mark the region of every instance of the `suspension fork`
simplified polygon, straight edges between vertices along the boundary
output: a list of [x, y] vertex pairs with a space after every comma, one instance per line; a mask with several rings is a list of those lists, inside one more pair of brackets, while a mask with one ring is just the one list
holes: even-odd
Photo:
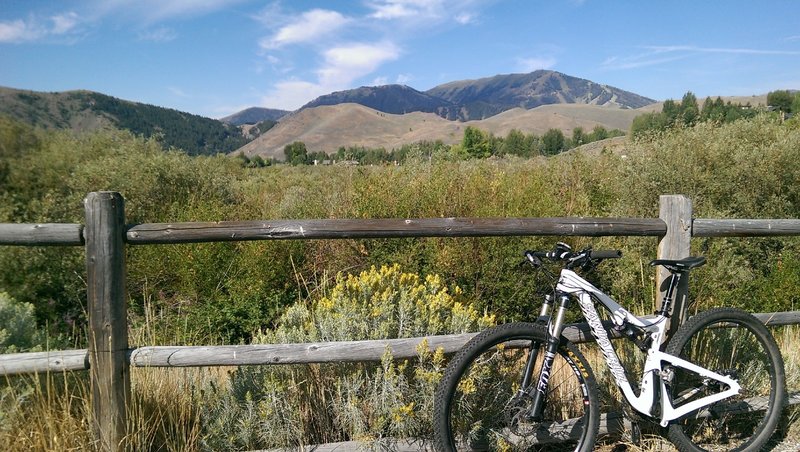
[[[545, 400], [545, 395], [549, 384], [550, 374], [554, 360], [560, 344], [560, 339], [565, 325], [564, 321], [566, 312], [570, 304], [570, 297], [565, 293], [561, 292], [557, 294], [558, 302], [558, 306], [555, 317], [549, 324], [545, 352], [539, 377], [535, 388], [531, 388], [533, 401], [528, 414], [532, 420], [537, 420], [541, 418]], [[526, 367], [525, 379], [530, 380], [529, 372], [531, 374], [536, 358], [536, 353], [534, 351], [534, 344], [532, 344], [532, 349]]]
[[[520, 388], [520, 392], [526, 392], [531, 383], [534, 365], [538, 356], [539, 349], [538, 347], [534, 347], [532, 342], [529, 355], [523, 375], [523, 380]], [[537, 324], [548, 324], [550, 319], [550, 312], [553, 301], [553, 296], [550, 294], [546, 294], [544, 298], [540, 311], [538, 319], [536, 321]]]

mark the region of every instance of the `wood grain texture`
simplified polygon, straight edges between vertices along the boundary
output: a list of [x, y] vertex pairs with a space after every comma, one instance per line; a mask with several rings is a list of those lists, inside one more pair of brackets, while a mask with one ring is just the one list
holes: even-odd
[[[666, 232], [659, 242], [657, 252], [657, 259], [680, 259], [690, 256], [692, 229], [692, 203], [690, 199], [682, 195], [661, 195], [660, 200], [660, 207], [659, 216], [666, 224]], [[688, 303], [688, 277], [683, 277], [679, 282], [673, 296], [667, 336], [671, 337], [677, 329], [686, 320]], [[659, 266], [656, 270], [656, 280], [658, 295], [656, 308], [661, 309], [672, 275], [667, 269]]]
[[0, 224], [0, 245], [37, 246], [81, 246], [84, 244], [83, 233], [83, 226], [79, 224], [39, 223], [24, 223], [20, 224]]
[[89, 350], [93, 413], [93, 426], [100, 442], [99, 447], [105, 451], [123, 450], [126, 433], [127, 411], [130, 394], [130, 378], [128, 357], [126, 273], [124, 234], [124, 200], [118, 192], [95, 192], [89, 194], [85, 200], [86, 218], [85, 230], [87, 273], [87, 295], [89, 315]]
[[419, 237], [529, 236], [539, 235], [558, 236], [660, 236], [666, 232], [665, 223], [659, 219], [605, 218], [426, 218], [422, 219], [331, 219], [309, 220], [278, 220], [184, 223], [155, 223], [130, 226], [127, 231], [127, 243], [134, 244], [184, 243], [219, 241], [294, 239], [394, 238]]
[[[146, 346], [128, 350], [125, 356], [133, 367], [186, 367], [320, 363], [341, 362], [359, 362], [380, 361], [386, 351], [390, 350], [395, 359], [415, 359], [418, 355], [418, 347], [425, 339], [431, 352], [441, 347], [445, 353], [454, 353], [477, 333], [460, 334], [384, 340], [307, 343], [303, 344], [278, 344], [223, 346]], [[0, 355], [0, 376], [40, 372], [89, 369], [88, 350], [75, 350], [23, 353]], [[771, 327], [800, 324], [800, 311], [753, 314], [762, 322]], [[587, 323], [568, 324], [563, 335], [575, 344], [594, 341]], [[621, 338], [620, 333], [610, 329], [609, 338]], [[607, 330], [611, 327], [611, 322], [603, 322]]]
[[800, 219], [695, 219], [693, 222], [693, 231], [692, 235], [695, 237], [755, 237], [778, 236], [789, 236], [800, 235]]
[[80, 349], [78, 350], [71, 350], [23, 353], [7, 354], [0, 355], [0, 376], [69, 371], [88, 370], [89, 366], [88, 349]]

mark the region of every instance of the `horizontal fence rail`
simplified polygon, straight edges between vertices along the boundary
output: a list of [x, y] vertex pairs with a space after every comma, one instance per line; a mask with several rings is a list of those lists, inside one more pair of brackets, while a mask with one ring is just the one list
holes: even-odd
[[127, 233], [127, 243], [134, 244], [184, 243], [219, 241], [266, 240], [273, 239], [331, 239], [354, 238], [459, 237], [496, 236], [657, 236], [666, 233], [666, 224], [659, 219], [609, 218], [424, 218], [420, 219], [333, 219], [311, 220], [271, 220], [257, 221], [143, 224], [129, 227]]
[[28, 223], [26, 224], [0, 224], [0, 245], [19, 245], [30, 246], [34, 245], [43, 246], [81, 246], [85, 244], [83, 236], [83, 226], [79, 224], [66, 224], [46, 223], [42, 224]]
[[[663, 236], [666, 231], [666, 224], [661, 219], [556, 217], [550, 218], [459, 218], [278, 220], [163, 223], [147, 223], [128, 226], [125, 239], [128, 244], [168, 244], [225, 241], [292, 239], [392, 238], [415, 237], [546, 236]], [[693, 219], [691, 231], [693, 237], [747, 237], [800, 235], [800, 219]], [[21, 223], [17, 224], [0, 224], [0, 245], [39, 246], [84, 246], [83, 225], [52, 223]]]
[[696, 237], [741, 237], [786, 236], [800, 235], [800, 220], [796, 219], [779, 219], [763, 220], [741, 219], [727, 219], [723, 220], [715, 219], [694, 219], [692, 226], [692, 235]]
[[[190, 367], [337, 363], [350, 362], [380, 362], [388, 350], [394, 359], [414, 359], [418, 357], [420, 344], [426, 342], [431, 353], [441, 348], [445, 354], [453, 354], [478, 333], [457, 334], [397, 339], [354, 341], [339, 341], [291, 344], [268, 344], [213, 346], [144, 346], [129, 350], [128, 357], [131, 367]], [[25, 353], [0, 355], [0, 375], [10, 375], [47, 372], [89, 370], [88, 349], [74, 350]], [[753, 314], [768, 327], [800, 324], [800, 311]], [[594, 341], [587, 323], [577, 323], [566, 326], [564, 333], [565, 338], [575, 343], [584, 343]], [[606, 321], [604, 325], [612, 338], [622, 338], [621, 333], [611, 328], [612, 324]]]

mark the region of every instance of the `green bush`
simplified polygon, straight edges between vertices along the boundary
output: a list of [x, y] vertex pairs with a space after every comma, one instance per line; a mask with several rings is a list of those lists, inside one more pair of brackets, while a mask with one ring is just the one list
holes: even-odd
[[[727, 124], [707, 122], [642, 136], [626, 144], [624, 153], [607, 151], [595, 156], [573, 152], [550, 158], [471, 160], [446, 160], [438, 154], [394, 166], [348, 167], [314, 167], [279, 165], [262, 168], [245, 168], [234, 158], [189, 156], [163, 150], [158, 141], [140, 139], [124, 132], [108, 131], [80, 136], [59, 132], [37, 132], [8, 121], [0, 121], [0, 143], [3, 147], [0, 187], [0, 217], [7, 222], [83, 222], [82, 200], [90, 190], [116, 190], [125, 196], [128, 223], [311, 218], [559, 217], [653, 217], [657, 214], [659, 194], [682, 193], [692, 198], [696, 218], [798, 218], [800, 197], [800, 127], [766, 115]], [[395, 261], [413, 273], [436, 274], [463, 288], [465, 298], [498, 317], [499, 322], [534, 318], [535, 281], [515, 270], [521, 249], [550, 247], [558, 238], [505, 238], [442, 238], [250, 242], [128, 247], [128, 291], [132, 325], [137, 328], [144, 323], [146, 304], [153, 310], [157, 343], [247, 342], [254, 331], [271, 325], [288, 304], [317, 290], [325, 276], [344, 270], [357, 271]], [[82, 339], [80, 327], [85, 325], [85, 265], [82, 249], [0, 247], [0, 283], [14, 299], [34, 305], [37, 322], [54, 333], [68, 332]], [[778, 254], [788, 256], [798, 249], [796, 239], [695, 238], [693, 252], [709, 256], [709, 264], [692, 275], [692, 296], [702, 304], [741, 303], [734, 288], [766, 284], [779, 263]], [[649, 311], [652, 307], [653, 282], [647, 262], [655, 256], [655, 240], [644, 238], [567, 239], [575, 246], [618, 247], [626, 251], [624, 260], [601, 268], [600, 278], [606, 290]]]
[[0, 354], [34, 351], [39, 351], [46, 343], [46, 336], [37, 328], [34, 315], [34, 305], [27, 303], [18, 303], [6, 293], [0, 291]]
[[[424, 437], [430, 434], [433, 391], [444, 367], [444, 357], [441, 351], [430, 351], [424, 340], [418, 347], [419, 359], [395, 362], [388, 347], [379, 365], [369, 363], [283, 366], [241, 367], [231, 374], [231, 392], [217, 392], [215, 405], [206, 420], [207, 444], [211, 449], [230, 448], [242, 450], [277, 447], [287, 447], [350, 440], [381, 443], [396, 438]], [[334, 286], [326, 290], [327, 294], [308, 303], [299, 302], [289, 308], [279, 319], [277, 328], [256, 335], [254, 343], [293, 343], [374, 339], [386, 339], [467, 332], [483, 329], [493, 323], [493, 317], [480, 314], [465, 302], [458, 287], [449, 288], [440, 276], [432, 275], [425, 277], [403, 272], [396, 266], [373, 268], [358, 275], [339, 276]]]

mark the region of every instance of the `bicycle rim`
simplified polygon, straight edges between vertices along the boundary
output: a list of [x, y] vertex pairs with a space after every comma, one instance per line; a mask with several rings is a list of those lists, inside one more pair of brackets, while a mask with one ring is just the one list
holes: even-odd
[[533, 399], [519, 392], [523, 373], [530, 351], [534, 348], [540, 350], [533, 374], [534, 385], [539, 374], [544, 353], [544, 329], [530, 324], [508, 324], [490, 330], [475, 338], [453, 359], [437, 392], [436, 405], [436, 416], [444, 416], [439, 422], [437, 443], [440, 450], [478, 450], [589, 451], [593, 445], [599, 419], [595, 380], [584, 358], [573, 344], [566, 343], [560, 347], [554, 361], [542, 420], [532, 421], [527, 414]]
[[[754, 317], [742, 311], [730, 308], [722, 308], [698, 314], [679, 330], [667, 348], [667, 352], [721, 374], [733, 377], [742, 386], [739, 394], [693, 413], [671, 425], [669, 430], [670, 438], [681, 451], [732, 451], [759, 450], [772, 434], [778, 423], [785, 400], [785, 377], [781, 355], [769, 331]], [[681, 404], [728, 388], [706, 382], [697, 374], [676, 368], [671, 390], [673, 401]], [[691, 390], [699, 390], [695, 395], [689, 396]]]

